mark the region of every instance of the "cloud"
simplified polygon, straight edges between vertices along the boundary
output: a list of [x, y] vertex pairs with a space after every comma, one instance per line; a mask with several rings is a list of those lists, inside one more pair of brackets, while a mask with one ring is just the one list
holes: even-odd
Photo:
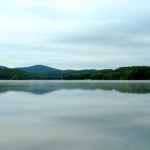
[[[120, 0], [97, 0], [93, 1], [89, 0], [34, 0], [8, 0], [0, 2], [0, 19], [2, 23], [0, 25], [0, 46], [2, 65], [15, 66], [30, 64], [37, 64], [41, 63], [47, 65], [65, 69], [70, 68], [105, 68], [115, 68], [116, 66], [131, 65], [149, 65], [148, 59], [150, 59], [150, 31], [149, 27], [150, 23], [149, 19], [150, 9], [149, 11], [150, 3], [148, 0], [141, 1], [139, 0], [128, 0], [124, 1]], [[21, 59], [24, 54], [26, 59]], [[43, 56], [41, 60], [39, 56]], [[9, 59], [11, 61], [5, 61]]]

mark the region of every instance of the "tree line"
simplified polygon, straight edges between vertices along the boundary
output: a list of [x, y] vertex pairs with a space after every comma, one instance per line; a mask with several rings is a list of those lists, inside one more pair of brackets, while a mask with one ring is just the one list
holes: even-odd
[[31, 73], [20, 70], [14, 69], [0, 69], [0, 80], [150, 80], [150, 67], [148, 66], [134, 66], [132, 67], [122, 67], [114, 70], [110, 69], [96, 70], [83, 70], [77, 71], [73, 70], [68, 72], [68, 71], [61, 73], [57, 74], [53, 73]]

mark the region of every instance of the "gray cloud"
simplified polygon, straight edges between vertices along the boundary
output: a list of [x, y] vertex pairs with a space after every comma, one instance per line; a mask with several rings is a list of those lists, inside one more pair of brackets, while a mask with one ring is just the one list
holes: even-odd
[[66, 69], [69, 68], [75, 69], [92, 68], [112, 68], [129, 65], [149, 65], [150, 53], [149, 49], [150, 47], [150, 23], [149, 19], [150, 13], [150, 2], [147, 0], [142, 1], [138, 0], [125, 1], [119, 0], [116, 1], [112, 0], [101, 1], [97, 0], [93, 1], [89, 0], [81, 0], [83, 1], [75, 0], [70, 1], [68, 0], [55, 0], [57, 1], [49, 0], [35, 0], [31, 1], [27, 0], [10, 0], [8, 1], [0, 2], [0, 17], [1, 21], [0, 28], [1, 33], [0, 38], [1, 65], [14, 66], [41, 64], [49, 65], [49, 66]]

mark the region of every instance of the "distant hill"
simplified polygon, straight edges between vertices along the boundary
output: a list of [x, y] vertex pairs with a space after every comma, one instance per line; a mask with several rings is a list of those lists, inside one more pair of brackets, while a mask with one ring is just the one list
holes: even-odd
[[33, 73], [60, 73], [64, 72], [61, 70], [46, 66], [42, 65], [34, 65], [36, 66], [24, 67], [16, 68], [14, 69], [18, 69], [26, 72]]
[[6, 69], [8, 68], [4, 66], [0, 66], [0, 69]]
[[0, 66], [0, 80], [150, 80], [150, 66], [139, 66], [123, 67], [113, 70], [112, 69], [94, 70], [93, 69], [89, 70], [62, 70], [49, 67], [41, 65], [37, 65], [35, 66], [27, 67], [13, 68], [9, 68], [2, 66]]

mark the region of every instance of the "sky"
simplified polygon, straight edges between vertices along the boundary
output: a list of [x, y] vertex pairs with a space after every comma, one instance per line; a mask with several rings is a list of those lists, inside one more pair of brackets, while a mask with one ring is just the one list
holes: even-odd
[[150, 65], [150, 0], [73, 0], [1, 0], [0, 3], [0, 66], [16, 67], [38, 65], [39, 64], [61, 69], [98, 69], [111, 68], [113, 69], [124, 66], [137, 66]]

